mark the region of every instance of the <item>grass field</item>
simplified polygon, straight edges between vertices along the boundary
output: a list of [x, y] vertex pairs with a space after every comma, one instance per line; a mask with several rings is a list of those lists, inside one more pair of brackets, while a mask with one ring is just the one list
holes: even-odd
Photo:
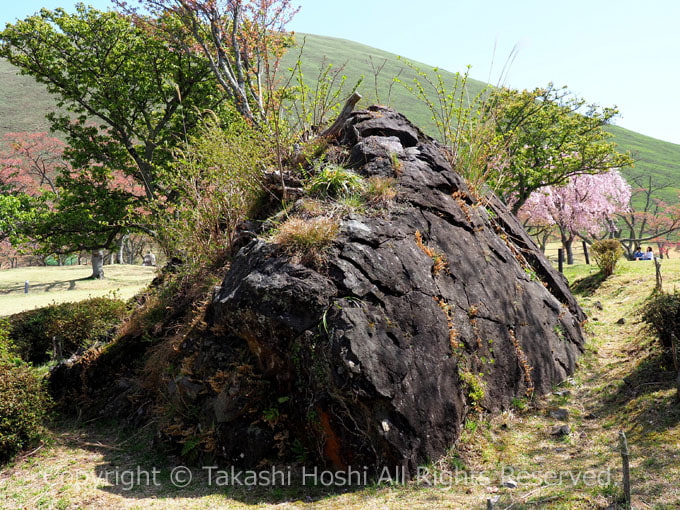
[[[132, 265], [115, 265], [105, 266], [105, 280], [92, 280], [88, 278], [92, 273], [91, 266], [64, 266], [32, 267], [4, 270], [0, 270], [0, 316], [6, 316], [26, 310], [46, 306], [54, 302], [58, 303], [83, 300], [89, 297], [103, 296], [113, 292], [121, 299], [130, 298], [147, 285], [155, 275], [157, 268]], [[29, 294], [24, 293], [24, 282], [29, 281]]]
[[[495, 416], [481, 415], [467, 421], [455, 454], [436, 465], [454, 476], [433, 486], [413, 482], [402, 485], [340, 488], [295, 485], [272, 488], [218, 485], [199, 467], [191, 467], [192, 479], [185, 488], [171, 482], [177, 459], [167, 457], [150, 447], [154, 440], [153, 427], [131, 430], [113, 422], [103, 424], [64, 422], [52, 425], [52, 443], [30, 452], [0, 471], [0, 508], [54, 509], [202, 509], [323, 510], [485, 508], [487, 498], [500, 498], [495, 508], [567, 510], [614, 509], [611, 505], [621, 490], [621, 461], [617, 448], [619, 430], [625, 430], [631, 450], [631, 473], [634, 509], [672, 510], [680, 507], [680, 407], [675, 401], [674, 373], [639, 317], [655, 283], [653, 264], [621, 261], [614, 275], [602, 283], [595, 277], [596, 267], [579, 264], [565, 268], [570, 282], [579, 281], [577, 298], [588, 315], [586, 351], [579, 362], [576, 374], [557, 388], [555, 393], [529, 401], [518, 400], [515, 407]], [[680, 284], [680, 258], [662, 261], [665, 289], [671, 291]], [[551, 428], [564, 423], [549, 413], [557, 409], [567, 409], [570, 434], [561, 438], [550, 435]], [[504, 473], [520, 484], [514, 489], [501, 486]], [[155, 478], [137, 474], [158, 470]]]

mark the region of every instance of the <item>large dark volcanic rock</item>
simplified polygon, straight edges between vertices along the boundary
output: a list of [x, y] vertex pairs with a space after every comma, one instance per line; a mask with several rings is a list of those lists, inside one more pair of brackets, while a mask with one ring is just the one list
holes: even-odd
[[[515, 397], [543, 393], [572, 373], [583, 344], [580, 323], [585, 317], [569, 292], [565, 279], [553, 269], [507, 209], [491, 195], [477, 201], [443, 157], [437, 145], [396, 112], [378, 107], [354, 113], [346, 124], [340, 141], [349, 148], [351, 164], [360, 175], [396, 176], [400, 199], [380, 216], [350, 215], [342, 220], [341, 231], [320, 270], [294, 264], [273, 245], [256, 238], [240, 250], [214, 299], [207, 320], [215, 336], [185, 343], [186, 353], [194, 353], [194, 374], [219, 370], [224, 384], [189, 393], [173, 387], [171, 393], [193, 401], [202, 410], [203, 422], [215, 424], [216, 453], [223, 461], [256, 465], [263, 460], [302, 451], [335, 467], [367, 465], [376, 467], [406, 465], [410, 470], [445, 453], [456, 440], [465, 416], [474, 407], [498, 411]], [[428, 251], [443, 254], [449, 266], [437, 272]]]
[[503, 409], [515, 397], [544, 393], [571, 374], [584, 343], [579, 325], [585, 318], [569, 291], [565, 279], [553, 269], [507, 209], [494, 196], [474, 197], [444, 158], [437, 145], [396, 112], [378, 107], [352, 114], [339, 139], [354, 170], [365, 176], [396, 177], [398, 200], [384, 209], [344, 216], [338, 236], [319, 268], [296, 264], [280, 248], [256, 236], [251, 224], [221, 286], [216, 290], [204, 318], [199, 314], [190, 326], [181, 322], [202, 294], [178, 292], [165, 319], [148, 330], [128, 326], [128, 333], [107, 348], [53, 371], [51, 390], [67, 407], [126, 418], [136, 425], [153, 416], [163, 437], [197, 460], [208, 454], [210, 462], [251, 467], [297, 461], [338, 468], [364, 466], [378, 469], [405, 466], [409, 471], [444, 454], [457, 439], [467, 412]]

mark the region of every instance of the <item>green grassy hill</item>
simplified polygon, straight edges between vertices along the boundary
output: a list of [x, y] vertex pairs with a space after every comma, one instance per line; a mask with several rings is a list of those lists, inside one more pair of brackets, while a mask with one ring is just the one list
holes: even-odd
[[655, 182], [669, 183], [669, 187], [656, 193], [656, 196], [670, 203], [675, 203], [679, 201], [680, 185], [680, 145], [667, 142], [650, 137], [616, 126], [611, 126], [607, 129], [614, 135], [614, 140], [622, 151], [630, 151], [636, 161], [635, 167], [624, 171], [625, 176], [651, 175]]
[[[284, 56], [282, 68], [286, 69], [293, 66], [300, 55], [300, 46], [304, 46], [302, 50], [303, 71], [306, 79], [312, 80], [318, 76], [321, 62], [331, 63], [335, 67], [344, 66], [343, 73], [347, 78], [347, 85], [352, 86], [363, 74], [364, 78], [359, 90], [363, 98], [358, 107], [377, 103], [391, 106], [405, 115], [415, 124], [432, 136], [436, 135], [435, 127], [426, 108], [406, 89], [405, 85], [412, 85], [417, 73], [404, 62], [399, 60], [397, 55], [355, 42], [343, 39], [307, 34], [295, 34], [298, 47], [291, 50]], [[474, 97], [486, 86], [484, 82], [468, 79], [468, 92], [470, 97]], [[418, 62], [408, 60], [416, 67], [432, 76], [432, 66]], [[454, 84], [454, 74], [447, 71], [439, 70], [447, 84]], [[393, 79], [398, 76], [403, 84], [395, 83]], [[373, 71], [383, 66], [378, 75]]]
[[[393, 78], [398, 75], [403, 84], [412, 84], [416, 73], [394, 54], [348, 40], [307, 34], [295, 34], [298, 45], [305, 44], [302, 56], [304, 76], [310, 81], [318, 76], [320, 65], [324, 60], [337, 68], [344, 65], [343, 74], [347, 76], [347, 85], [353, 84], [363, 74], [364, 80], [359, 91], [364, 97], [359, 106], [366, 106], [376, 102], [394, 107], [430, 135], [436, 135], [429, 111], [401, 84], [394, 83]], [[54, 108], [54, 101], [46, 92], [43, 86], [26, 76], [17, 76], [10, 64], [0, 58], [0, 139], [5, 132], [29, 130], [46, 130], [48, 125], [44, 118], [45, 113]], [[661, 181], [680, 182], [680, 145], [659, 140], [612, 125], [609, 130], [615, 135], [615, 140], [622, 151], [630, 151], [637, 160], [636, 167], [623, 171], [628, 176], [650, 174]], [[660, 198], [672, 202], [678, 202], [679, 184], [658, 194]], [[293, 67], [300, 53], [299, 48], [289, 50], [283, 61], [283, 69]], [[469, 95], [473, 98], [486, 84], [475, 80], [468, 80]], [[447, 83], [453, 83], [453, 73], [440, 70]], [[423, 71], [431, 72], [431, 66], [417, 62], [412, 63]], [[374, 70], [385, 64], [377, 76]]]
[[24, 131], [49, 131], [49, 124], [45, 118], [45, 114], [56, 109], [54, 98], [48, 94], [44, 86], [38, 83], [31, 76], [22, 76], [17, 74], [17, 69], [4, 59], [0, 59], [0, 141], [5, 133]]
[[[403, 85], [393, 84], [390, 96], [388, 92], [393, 77], [401, 72], [400, 80], [405, 83], [412, 83], [415, 73], [406, 65], [397, 59], [397, 55], [347, 40], [307, 34], [295, 34], [299, 45], [304, 41], [303, 55], [305, 75], [309, 77], [318, 75], [318, 65], [324, 58], [338, 66], [346, 63], [345, 72], [349, 83], [353, 83], [363, 74], [365, 78], [360, 90], [365, 99], [359, 104], [365, 106], [376, 101], [376, 89], [371, 62], [377, 67], [386, 61], [385, 65], [378, 77], [378, 93], [377, 102], [394, 107], [431, 136], [436, 134], [429, 112]], [[680, 145], [659, 140], [616, 126], [611, 126], [607, 129], [614, 134], [614, 140], [623, 152], [630, 151], [637, 161], [635, 167], [623, 170], [627, 177], [648, 174], [662, 182], [678, 183], [669, 188], [657, 193], [658, 197], [670, 202], [678, 202], [680, 190]], [[476, 80], [469, 80], [468, 84], [471, 98], [487, 84]], [[300, 52], [291, 51], [284, 60], [286, 67], [294, 64]], [[440, 69], [440, 74], [446, 79], [446, 83], [453, 83], [454, 74]], [[432, 66], [417, 62], [413, 62], [420, 70], [428, 72], [432, 70]], [[536, 86], [546, 85], [549, 80], [544, 83], [537, 83]]]

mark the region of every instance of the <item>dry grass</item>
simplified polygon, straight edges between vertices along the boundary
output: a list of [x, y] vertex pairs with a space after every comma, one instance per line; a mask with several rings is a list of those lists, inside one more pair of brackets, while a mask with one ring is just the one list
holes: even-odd
[[[0, 507], [9, 508], [272, 509], [403, 509], [485, 508], [487, 498], [500, 497], [495, 509], [570, 509], [611, 508], [620, 491], [620, 456], [616, 450], [618, 430], [625, 430], [631, 448], [633, 499], [635, 509], [675, 509], [680, 507], [680, 409], [674, 401], [673, 375], [646, 328], [638, 320], [639, 312], [655, 284], [653, 264], [622, 261], [613, 276], [579, 298], [590, 318], [587, 351], [580, 361], [577, 373], [548, 397], [518, 400], [514, 409], [492, 417], [481, 415], [466, 422], [457, 449], [436, 464], [428, 466], [430, 476], [406, 485], [357, 487], [336, 489], [295, 485], [291, 487], [211, 487], [205, 472], [195, 468], [193, 482], [183, 489], [173, 486], [169, 479], [174, 461], [151, 452], [152, 429], [129, 433], [114, 426], [107, 428], [65, 426], [54, 428], [55, 444], [0, 470]], [[110, 473], [130, 472], [138, 466], [147, 471], [157, 466], [159, 485], [138, 484], [126, 491], [122, 480], [117, 483]], [[571, 434], [563, 437], [552, 436], [551, 429], [562, 422], [550, 416], [550, 411], [560, 408], [568, 409]], [[680, 260], [664, 261], [663, 270], [668, 291], [680, 283]], [[585, 265], [567, 268], [570, 280], [592, 276], [597, 269]], [[516, 489], [503, 487], [501, 482], [508, 477], [520, 483]], [[438, 468], [441, 477], [435, 480], [431, 475]], [[616, 324], [621, 317], [626, 319], [625, 324]], [[430, 487], [427, 482], [440, 482]]]
[[[56, 303], [79, 301], [91, 297], [104, 296], [114, 291], [121, 300], [131, 297], [147, 286], [156, 274], [156, 268], [133, 265], [105, 265], [105, 280], [93, 280], [87, 279], [92, 273], [91, 266], [75, 265], [58, 267], [53, 266], [10, 269], [0, 271], [0, 317]], [[24, 281], [29, 281], [29, 294], [24, 293]]]
[[432, 271], [433, 275], [436, 275], [443, 270], [447, 269], [448, 263], [444, 254], [426, 245], [423, 240], [422, 235], [417, 229], [414, 235], [416, 244], [422, 251], [432, 259], [433, 264]]
[[272, 241], [281, 246], [296, 261], [306, 263], [320, 263], [323, 259], [323, 254], [336, 237], [339, 231], [339, 224], [336, 219], [324, 216], [315, 217], [308, 219], [292, 216], [280, 225], [273, 237]]
[[392, 202], [397, 196], [396, 179], [391, 177], [373, 176], [368, 179], [365, 194], [367, 198], [368, 202], [376, 206], [385, 206]]

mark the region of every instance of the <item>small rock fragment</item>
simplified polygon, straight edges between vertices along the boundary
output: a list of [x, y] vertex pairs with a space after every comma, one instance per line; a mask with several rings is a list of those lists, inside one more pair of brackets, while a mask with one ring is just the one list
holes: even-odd
[[554, 427], [553, 427], [550, 433], [551, 435], [559, 437], [569, 435], [571, 431], [569, 426], [567, 425], [559, 425]]
[[568, 419], [569, 414], [568, 410], [563, 408], [558, 408], [560, 409], [555, 409], [550, 411], [549, 414], [551, 418], [562, 421], [567, 421]]

